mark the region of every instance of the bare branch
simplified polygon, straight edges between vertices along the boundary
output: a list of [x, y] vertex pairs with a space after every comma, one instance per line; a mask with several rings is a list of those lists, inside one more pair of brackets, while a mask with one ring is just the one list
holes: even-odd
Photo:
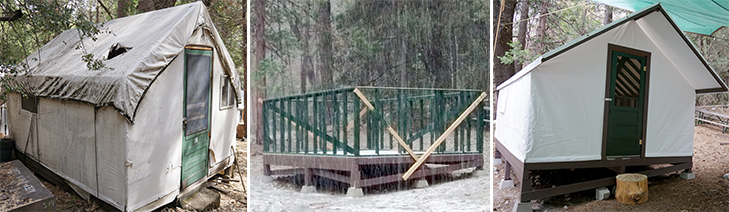
[[97, 1], [105, 11], [110, 18], [110, 19], [114, 19], [113, 15], [111, 13], [107, 7], [105, 6], [101, 0], [97, 0]]
[[6, 16], [0, 16], [0, 21], [7, 21], [5, 22], [13, 21], [19, 19], [23, 16], [23, 14], [21, 10], [15, 10], [12, 15]]

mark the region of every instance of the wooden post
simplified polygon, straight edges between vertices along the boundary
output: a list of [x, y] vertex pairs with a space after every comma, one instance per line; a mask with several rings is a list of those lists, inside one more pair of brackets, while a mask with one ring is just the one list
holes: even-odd
[[625, 204], [630, 204], [632, 205], [644, 203], [648, 200], [648, 193], [647, 176], [643, 174], [621, 174], [616, 176], [616, 182], [617, 186], [615, 195], [618, 202]]

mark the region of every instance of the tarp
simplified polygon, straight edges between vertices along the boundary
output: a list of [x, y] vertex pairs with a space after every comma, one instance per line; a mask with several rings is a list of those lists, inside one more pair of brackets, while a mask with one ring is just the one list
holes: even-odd
[[602, 156], [607, 57], [609, 44], [627, 47], [651, 53], [648, 89], [648, 109], [645, 139], [645, 157], [672, 157], [692, 155], [694, 99], [697, 92], [723, 92], [727, 90], [725, 85], [705, 62], [679, 30], [674, 27], [659, 5], [654, 5], [593, 32], [542, 56], [498, 87], [499, 92], [496, 118], [495, 137], [519, 160], [530, 163], [601, 160]]
[[[75, 28], [65, 31], [24, 60], [29, 68], [22, 70], [30, 75], [19, 75], [12, 83], [22, 86], [25, 92], [36, 96], [64, 100], [75, 100], [90, 103], [98, 107], [111, 106], [117, 109], [128, 121], [133, 122], [135, 118], [137, 107], [149, 87], [169, 63], [182, 52], [190, 36], [197, 30], [204, 30], [212, 34], [218, 55], [214, 55], [222, 60], [225, 73], [229, 76], [238, 100], [242, 100], [239, 75], [231, 58], [202, 1], [184, 5], [113, 20], [103, 23], [102, 32], [96, 36], [96, 42], [89, 37], [80, 38], [80, 31]], [[85, 50], [99, 59], [103, 59], [107, 69], [99, 70], [89, 70], [82, 58]], [[125, 53], [110, 59], [107, 58], [111, 47], [116, 44], [131, 48]]]
[[712, 34], [722, 27], [729, 25], [729, 0], [595, 0], [593, 1], [604, 3], [616, 7], [632, 11], [637, 11], [643, 8], [649, 7], [656, 3], [660, 3], [681, 30], [694, 33], [708, 35]]

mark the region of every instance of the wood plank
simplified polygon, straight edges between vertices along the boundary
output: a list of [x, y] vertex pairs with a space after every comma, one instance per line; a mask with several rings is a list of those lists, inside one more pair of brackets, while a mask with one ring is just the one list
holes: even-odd
[[[428, 169], [422, 169], [417, 171], [410, 176], [413, 178], [418, 178], [425, 177], [438, 174], [446, 173], [458, 170], [472, 167], [476, 167], [483, 164], [483, 162], [475, 161], [469, 161], [461, 163], [454, 164], [447, 166]], [[402, 179], [398, 173], [391, 175], [380, 177], [366, 179], [362, 180], [361, 186], [363, 187], [401, 181]]]
[[601, 179], [572, 184], [550, 188], [526, 192], [522, 192], [521, 196], [521, 200], [524, 201], [539, 199], [560, 195], [596, 188], [612, 185], [616, 183], [615, 177], [610, 177]]
[[331, 172], [326, 170], [316, 169], [312, 169], [312, 174], [319, 176], [337, 181], [346, 183], [350, 183], [350, 176], [347, 176], [334, 173]]
[[694, 118], [697, 120], [709, 123], [723, 127], [729, 127], [729, 125], [721, 123], [711, 120], [700, 118]]
[[294, 168], [290, 169], [286, 169], [272, 170], [270, 171], [271, 175], [291, 175], [300, 174], [304, 174], [305, 170], [302, 168]]
[[653, 164], [678, 163], [690, 162], [693, 158], [690, 156], [685, 156], [681, 157], [669, 157], [647, 158], [632, 158], [627, 160], [623, 160], [619, 158], [615, 160], [601, 160], [585, 161], [563, 162], [532, 163], [525, 164], [525, 168], [531, 170], [539, 170], [562, 169], [584, 168], [607, 167], [632, 166], [648, 165]]
[[[430, 157], [426, 160], [427, 163], [442, 164], [448, 164], [459, 163], [463, 161], [476, 160], [483, 161], [483, 155], [476, 153], [471, 153], [469, 154], [441, 154]], [[374, 157], [356, 157], [357, 164], [361, 165], [384, 164], [413, 164], [412, 159], [408, 156], [378, 156]]]
[[682, 163], [667, 167], [656, 169], [648, 170], [640, 172], [638, 173], [644, 174], [649, 177], [659, 176], [660, 175], [676, 171], [693, 168], [692, 167], [692, 162], [685, 162], [687, 163]]
[[495, 146], [500, 153], [502, 157], [503, 158], [512, 166], [510, 171], [514, 172], [519, 180], [522, 180], [523, 178], [525, 164], [518, 159], [507, 149], [503, 145], [499, 140], [494, 138], [495, 142]]
[[482, 92], [480, 96], [461, 114], [431, 146], [417, 161], [402, 177], [405, 181], [409, 178], [418, 167], [422, 165], [430, 154], [455, 130], [458, 126], [487, 96], [487, 92]]
[[696, 109], [696, 111], [703, 113], [704, 113], [708, 114], [713, 115], [724, 118], [729, 118], [729, 115], [722, 114], [715, 112], [703, 109]]
[[356, 163], [356, 157], [346, 156], [315, 155], [295, 154], [278, 154], [264, 153], [263, 160], [264, 165], [277, 165], [297, 167], [308, 168], [313, 168], [328, 169], [349, 171], [350, 165]]

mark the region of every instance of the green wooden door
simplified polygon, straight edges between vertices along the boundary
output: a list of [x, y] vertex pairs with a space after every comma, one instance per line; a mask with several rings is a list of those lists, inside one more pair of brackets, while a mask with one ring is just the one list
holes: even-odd
[[608, 104], [608, 119], [606, 147], [606, 157], [623, 156], [640, 156], [643, 143], [644, 112], [646, 89], [646, 57], [631, 54], [613, 50], [611, 60], [610, 82]]
[[185, 97], [184, 101], [184, 133], [182, 161], [181, 186], [182, 188], [186, 187], [202, 178], [207, 174], [208, 152], [209, 140], [211, 91], [212, 49], [208, 48], [194, 47], [187, 47], [185, 50], [185, 68], [184, 85], [185, 89], [184, 93]]

